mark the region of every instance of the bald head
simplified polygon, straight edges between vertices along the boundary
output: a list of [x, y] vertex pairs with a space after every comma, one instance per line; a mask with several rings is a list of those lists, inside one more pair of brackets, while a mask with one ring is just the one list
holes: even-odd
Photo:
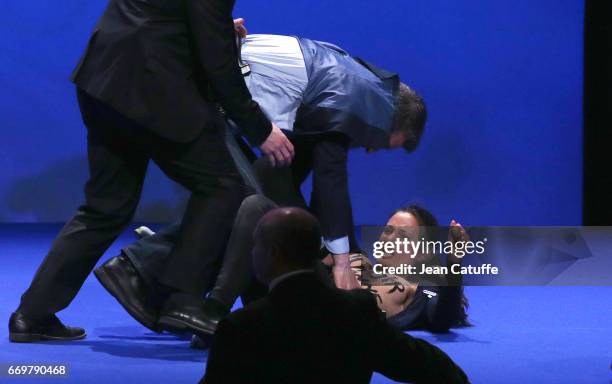
[[311, 214], [301, 208], [277, 208], [264, 215], [259, 222], [254, 233], [254, 241], [253, 258], [255, 271], [259, 279], [266, 282], [283, 273], [298, 269], [311, 267], [317, 258], [321, 241], [321, 233], [317, 219]]

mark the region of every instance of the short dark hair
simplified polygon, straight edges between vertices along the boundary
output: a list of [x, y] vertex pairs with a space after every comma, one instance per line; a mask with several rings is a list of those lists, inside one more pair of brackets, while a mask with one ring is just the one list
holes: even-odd
[[415, 150], [419, 143], [421, 137], [423, 133], [427, 118], [427, 111], [426, 106], [422, 97], [404, 83], [400, 83], [395, 103], [395, 111], [392, 126], [392, 131], [399, 131], [408, 134], [408, 139], [404, 147], [406, 150], [411, 151]]
[[285, 261], [294, 265], [309, 266], [319, 258], [319, 251], [321, 244], [321, 239], [322, 235], [318, 220], [310, 213], [300, 208], [276, 208], [266, 214], [257, 227], [256, 232], [268, 247], [275, 248], [281, 252]]

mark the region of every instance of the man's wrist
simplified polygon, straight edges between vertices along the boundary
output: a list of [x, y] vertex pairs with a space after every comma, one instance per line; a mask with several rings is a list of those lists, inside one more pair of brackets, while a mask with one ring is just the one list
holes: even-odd
[[340, 254], [333, 254], [332, 256], [334, 263], [334, 267], [337, 268], [341, 268], [350, 267], [350, 260], [349, 253], [344, 253]]

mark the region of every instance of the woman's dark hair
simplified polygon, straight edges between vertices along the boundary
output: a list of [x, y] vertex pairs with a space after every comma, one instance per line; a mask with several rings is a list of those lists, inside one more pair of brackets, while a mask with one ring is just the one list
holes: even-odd
[[[421, 236], [427, 241], [432, 239], [434, 236], [431, 232], [432, 227], [438, 227], [438, 221], [432, 213], [426, 209], [416, 204], [411, 204], [397, 209], [393, 212], [392, 216], [398, 213], [409, 213], [415, 217], [420, 227], [424, 227], [420, 231]], [[468, 319], [467, 311], [469, 307], [469, 301], [463, 291], [463, 287], [461, 287], [461, 311], [458, 324], [456, 326], [461, 327], [472, 326]], [[420, 262], [429, 266], [440, 266], [442, 265], [438, 256], [434, 254], [427, 254]]]

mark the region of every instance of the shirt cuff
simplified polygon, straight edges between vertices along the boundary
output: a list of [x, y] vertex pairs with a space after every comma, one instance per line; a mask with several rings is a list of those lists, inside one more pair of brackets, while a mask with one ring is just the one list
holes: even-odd
[[340, 254], [349, 253], [350, 249], [348, 236], [343, 237], [331, 240], [323, 238], [323, 242], [328, 251], [333, 254]]

